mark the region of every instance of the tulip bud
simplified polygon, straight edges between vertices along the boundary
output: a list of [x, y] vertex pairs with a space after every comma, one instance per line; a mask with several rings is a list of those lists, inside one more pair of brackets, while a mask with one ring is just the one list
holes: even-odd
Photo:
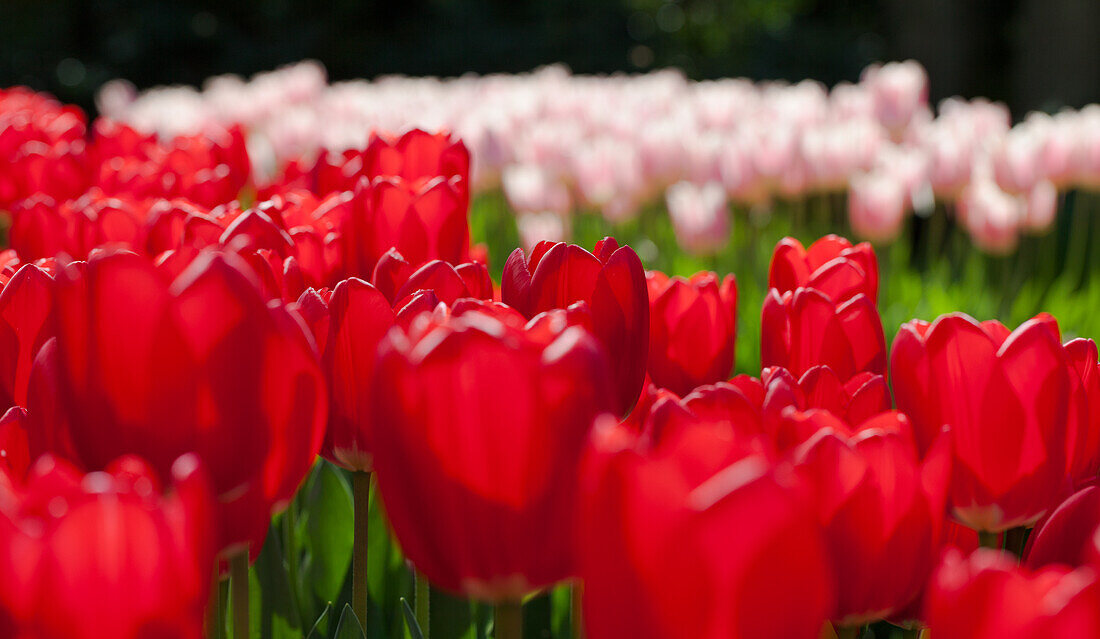
[[735, 354], [737, 289], [735, 277], [728, 275], [719, 283], [717, 276], [710, 272], [700, 272], [686, 280], [680, 277], [670, 278], [659, 272], [651, 271], [646, 274], [650, 303], [650, 336], [648, 374], [655, 384], [684, 396], [697, 386], [725, 380], [732, 368]]
[[720, 184], [712, 181], [700, 187], [688, 182], [680, 182], [670, 187], [666, 193], [667, 208], [675, 233], [678, 244], [689, 252], [697, 254], [707, 254], [716, 252], [728, 243], [731, 231], [730, 213], [726, 201], [725, 194]]
[[875, 172], [853, 177], [849, 185], [849, 218], [853, 229], [857, 235], [877, 242], [889, 242], [895, 240], [901, 233], [906, 214], [910, 208], [909, 192], [903, 183], [894, 176], [884, 172]]
[[837, 303], [841, 303], [860, 293], [864, 294], [874, 303], [877, 299], [879, 274], [876, 255], [871, 245], [865, 242], [853, 246], [848, 240], [836, 235], [827, 235], [816, 241], [807, 249], [797, 240], [790, 237], [783, 238], [776, 246], [769, 268], [769, 286], [778, 290], [781, 295], [799, 288], [814, 288], [826, 294]]
[[530, 318], [546, 310], [567, 307], [577, 301], [585, 301], [592, 316], [592, 333], [604, 346], [611, 362], [617, 413], [628, 414], [639, 396], [647, 362], [649, 337], [649, 308], [644, 271], [636, 254], [627, 246], [620, 247], [613, 238], [606, 238], [597, 243], [593, 254], [573, 244], [541, 242], [526, 257], [522, 249], [516, 249], [509, 257], [504, 267], [501, 290], [502, 301]]
[[761, 359], [763, 367], [778, 366], [788, 369], [793, 375], [801, 375], [814, 366], [828, 365], [844, 380], [863, 372], [884, 374], [886, 366], [885, 340], [877, 310], [869, 298], [861, 293], [842, 303], [836, 303], [827, 294], [812, 288], [801, 288], [782, 294], [775, 289], [770, 291], [763, 304], [761, 330]]
[[33, 360], [39, 349], [55, 332], [54, 301], [54, 281], [50, 274], [32, 263], [22, 266], [4, 286], [0, 296], [0, 342], [5, 346], [0, 351], [0, 401], [5, 407], [18, 406], [27, 406], [27, 390]]

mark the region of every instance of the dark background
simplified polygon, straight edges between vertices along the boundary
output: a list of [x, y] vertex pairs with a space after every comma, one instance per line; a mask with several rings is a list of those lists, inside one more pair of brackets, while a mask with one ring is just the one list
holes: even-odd
[[1008, 102], [1017, 118], [1029, 109], [1053, 110], [1100, 100], [1100, 0], [584, 0], [319, 0], [237, 0], [174, 2], [151, 0], [0, 0], [0, 86], [26, 84], [92, 110], [94, 92], [105, 80], [125, 76], [140, 88], [169, 83], [199, 84], [210, 75], [227, 72], [250, 74], [306, 58], [321, 60], [334, 80], [388, 73], [455, 75], [466, 72], [524, 71], [546, 63], [565, 62], [576, 72], [640, 71], [674, 64], [696, 78], [728, 76], [788, 79], [816, 78], [830, 85], [840, 80], [855, 80], [863, 66], [877, 60], [916, 58], [929, 70], [933, 100], [953, 95], [990, 97]]

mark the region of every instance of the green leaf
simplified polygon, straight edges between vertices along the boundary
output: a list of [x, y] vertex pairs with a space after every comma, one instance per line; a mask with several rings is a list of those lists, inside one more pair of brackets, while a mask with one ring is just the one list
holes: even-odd
[[353, 506], [350, 486], [342, 473], [326, 460], [318, 463], [316, 475], [311, 484], [304, 504], [306, 511], [305, 541], [310, 558], [303, 566], [303, 571], [313, 592], [321, 602], [330, 602], [337, 599], [350, 565], [353, 541]]
[[549, 593], [542, 593], [529, 599], [523, 606], [523, 631], [524, 639], [552, 639], [553, 635], [551, 627], [551, 601]]
[[263, 639], [264, 635], [262, 634], [260, 626], [264, 618], [267, 617], [262, 607], [262, 593], [260, 583], [255, 566], [251, 566], [248, 573], [249, 587], [249, 633], [251, 639]]
[[328, 627], [330, 623], [330, 613], [332, 608], [331, 604], [327, 604], [321, 614], [315, 622], [306, 639], [326, 639], [328, 635]]
[[553, 636], [562, 639], [572, 639], [572, 591], [576, 586], [561, 585], [554, 588], [550, 594], [552, 609], [551, 625]]
[[424, 639], [422, 631], [415, 617], [415, 613], [409, 605], [406, 598], [401, 597], [400, 601], [406, 624], [412, 639]]
[[413, 587], [412, 577], [400, 548], [391, 535], [390, 529], [377, 487], [372, 484], [369, 519], [368, 563], [368, 589], [372, 602], [376, 602], [383, 610], [392, 611], [399, 607], [399, 597], [410, 594]]
[[473, 612], [471, 602], [467, 599], [453, 596], [436, 589], [432, 589], [430, 609], [432, 639], [476, 639], [477, 634], [473, 621]]
[[334, 639], [365, 639], [365, 633], [355, 613], [349, 604], [345, 604], [344, 608], [342, 612], [334, 635]]
[[274, 526], [269, 531], [263, 548], [253, 567], [256, 578], [252, 586], [260, 592], [259, 608], [263, 613], [257, 622], [254, 618], [252, 628], [260, 637], [275, 639], [288, 639], [301, 637], [301, 623], [292, 596], [284, 559], [282, 542]]

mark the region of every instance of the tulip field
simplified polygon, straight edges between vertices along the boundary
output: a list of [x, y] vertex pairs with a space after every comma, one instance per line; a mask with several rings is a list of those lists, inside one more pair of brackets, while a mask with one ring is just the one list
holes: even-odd
[[1013, 120], [1006, 107], [978, 98], [928, 103], [928, 76], [915, 61], [873, 66], [854, 84], [691, 81], [675, 71], [595, 77], [551, 67], [526, 74], [328, 82], [320, 65], [307, 62], [249, 78], [213, 77], [203, 86], [138, 90], [120, 79], [102, 87], [95, 116], [23, 87], [0, 88], [0, 397], [0, 639], [761, 639], [978, 639], [1100, 636], [1100, 272], [1100, 105]]

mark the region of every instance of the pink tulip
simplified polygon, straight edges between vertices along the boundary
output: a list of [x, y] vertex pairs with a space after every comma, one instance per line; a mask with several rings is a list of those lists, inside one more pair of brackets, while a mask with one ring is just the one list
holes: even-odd
[[908, 194], [904, 184], [893, 176], [880, 171], [853, 177], [849, 185], [849, 218], [853, 229], [859, 236], [878, 242], [892, 241], [900, 235], [909, 206]]
[[920, 110], [927, 107], [928, 93], [928, 77], [922, 66], [916, 61], [911, 60], [898, 63], [888, 63], [880, 67], [871, 67], [864, 71], [862, 80], [868, 85], [873, 97], [876, 117], [887, 129], [896, 134], [904, 130]]
[[999, 253], [1011, 251], [1016, 246], [1024, 213], [1019, 200], [1000, 189], [996, 183], [989, 179], [978, 179], [965, 188], [959, 201], [959, 214], [972, 238], [978, 245], [986, 250]]
[[711, 182], [701, 186], [686, 182], [679, 182], [666, 190], [666, 202], [678, 244], [691, 253], [702, 254], [716, 252], [726, 245], [730, 236], [731, 228], [730, 214], [725, 197], [725, 193], [720, 184]]

